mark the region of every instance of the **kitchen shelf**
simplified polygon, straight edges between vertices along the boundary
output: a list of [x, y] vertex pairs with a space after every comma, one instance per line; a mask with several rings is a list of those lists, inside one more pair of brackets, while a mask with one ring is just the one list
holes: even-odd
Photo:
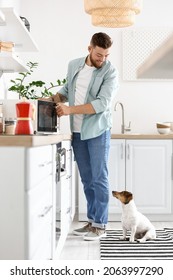
[[12, 52], [6, 53], [8, 52], [1, 52], [0, 55], [0, 75], [4, 73], [8, 73], [19, 72], [23, 71], [24, 72], [28, 71], [28, 69], [23, 63], [17, 55], [16, 55]]
[[[25, 27], [24, 23], [20, 18], [12, 7], [7, 7], [9, 8], [0, 8], [0, 19], [1, 17], [0, 26], [0, 40], [3, 41], [10, 41], [14, 42], [15, 46], [14, 47], [15, 51], [22, 52], [22, 51], [27, 52], [33, 52], [38, 51], [38, 48], [36, 44], [32, 38], [30, 33], [26, 27]], [[2, 19], [5, 18], [5, 21]]]
[[5, 17], [1, 10], [0, 11], [0, 25], [5, 23]]
[[137, 70], [137, 77], [140, 78], [148, 78], [169, 79], [173, 79], [173, 35], [172, 35], [165, 41], [152, 53], [150, 55], [144, 62]]

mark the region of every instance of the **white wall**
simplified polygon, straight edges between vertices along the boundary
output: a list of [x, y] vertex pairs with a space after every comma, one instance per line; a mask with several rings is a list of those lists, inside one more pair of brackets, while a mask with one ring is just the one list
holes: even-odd
[[[30, 60], [39, 62], [39, 66], [32, 78], [39, 79], [49, 82], [50, 81], [55, 82], [58, 78], [63, 79], [66, 75], [68, 61], [74, 58], [87, 55], [87, 49], [91, 36], [96, 32], [102, 31], [107, 33], [112, 37], [114, 42], [110, 59], [113, 64], [118, 68], [120, 75], [120, 88], [115, 101], [119, 100], [123, 102], [125, 109], [125, 116], [126, 122], [132, 121], [132, 132], [156, 133], [155, 123], [158, 121], [173, 121], [173, 82], [160, 81], [154, 82], [149, 81], [127, 82], [123, 81], [122, 76], [122, 48], [121, 33], [123, 29], [116, 28], [112, 29], [95, 27], [91, 25], [91, 19], [89, 15], [84, 12], [83, 0], [62, 0], [64, 1], [52, 0], [47, 1], [39, 0], [21, 0], [21, 15], [25, 16], [29, 21], [31, 26], [31, 33], [39, 47], [39, 53], [24, 53], [20, 55], [26, 62]], [[136, 16], [136, 24], [132, 27], [127, 27], [132, 29], [136, 27], [173, 27], [172, 15], [173, 5], [173, 0], [144, 0], [142, 13]], [[112, 133], [120, 132], [120, 109], [117, 113], [113, 111], [113, 124]], [[67, 125], [62, 125], [62, 130], [66, 131]]]
[[15, 7], [16, 12], [19, 13], [20, 13], [20, 0], [0, 0], [0, 7]]

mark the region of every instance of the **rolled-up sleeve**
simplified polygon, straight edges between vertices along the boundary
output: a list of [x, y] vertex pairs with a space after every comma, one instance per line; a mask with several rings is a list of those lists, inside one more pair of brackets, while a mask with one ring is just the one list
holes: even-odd
[[99, 113], [103, 112], [109, 108], [111, 107], [111, 105], [113, 98], [114, 98], [119, 87], [118, 80], [118, 73], [116, 69], [113, 68], [109, 70], [104, 77], [102, 84], [98, 92], [96, 99], [91, 101], [91, 103], [97, 115], [97, 113]]

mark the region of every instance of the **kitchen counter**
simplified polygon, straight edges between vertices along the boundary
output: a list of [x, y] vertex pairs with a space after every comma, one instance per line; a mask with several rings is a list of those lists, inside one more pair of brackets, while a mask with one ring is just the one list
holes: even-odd
[[69, 134], [58, 134], [56, 135], [1, 135], [0, 138], [0, 147], [5, 146], [12, 146], [32, 147], [48, 145], [53, 144], [60, 142], [64, 140], [69, 140], [71, 139], [71, 135]]
[[173, 133], [167, 134], [161, 134], [157, 133], [153, 134], [148, 134], [132, 133], [127, 134], [129, 133], [125, 134], [111, 134], [111, 139], [163, 139], [161, 140], [166, 139], [173, 139]]
[[[42, 146], [46, 145], [53, 144], [60, 142], [64, 140], [69, 140], [73, 137], [69, 134], [58, 134], [56, 135], [1, 135], [0, 138], [0, 147], [5, 146], [14, 146], [31, 147]], [[165, 135], [156, 133], [157, 134], [148, 134], [128, 133], [126, 134], [111, 134], [111, 139], [173, 139], [173, 133]]]

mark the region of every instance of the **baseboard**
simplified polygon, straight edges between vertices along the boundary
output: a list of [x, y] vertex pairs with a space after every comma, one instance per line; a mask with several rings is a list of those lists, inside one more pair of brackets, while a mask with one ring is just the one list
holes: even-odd
[[[173, 221], [173, 216], [172, 214], [168, 215], [167, 213], [167, 215], [161, 214], [163, 215], [153, 214], [144, 214], [150, 219], [148, 220], [155, 222], [153, 221], [162, 222]], [[111, 222], [117, 222], [121, 221], [121, 214], [115, 214], [117, 213], [113, 214], [112, 213], [110, 214], [109, 215], [108, 221]], [[78, 217], [78, 221], [87, 221], [86, 213], [78, 213], [77, 216]]]

